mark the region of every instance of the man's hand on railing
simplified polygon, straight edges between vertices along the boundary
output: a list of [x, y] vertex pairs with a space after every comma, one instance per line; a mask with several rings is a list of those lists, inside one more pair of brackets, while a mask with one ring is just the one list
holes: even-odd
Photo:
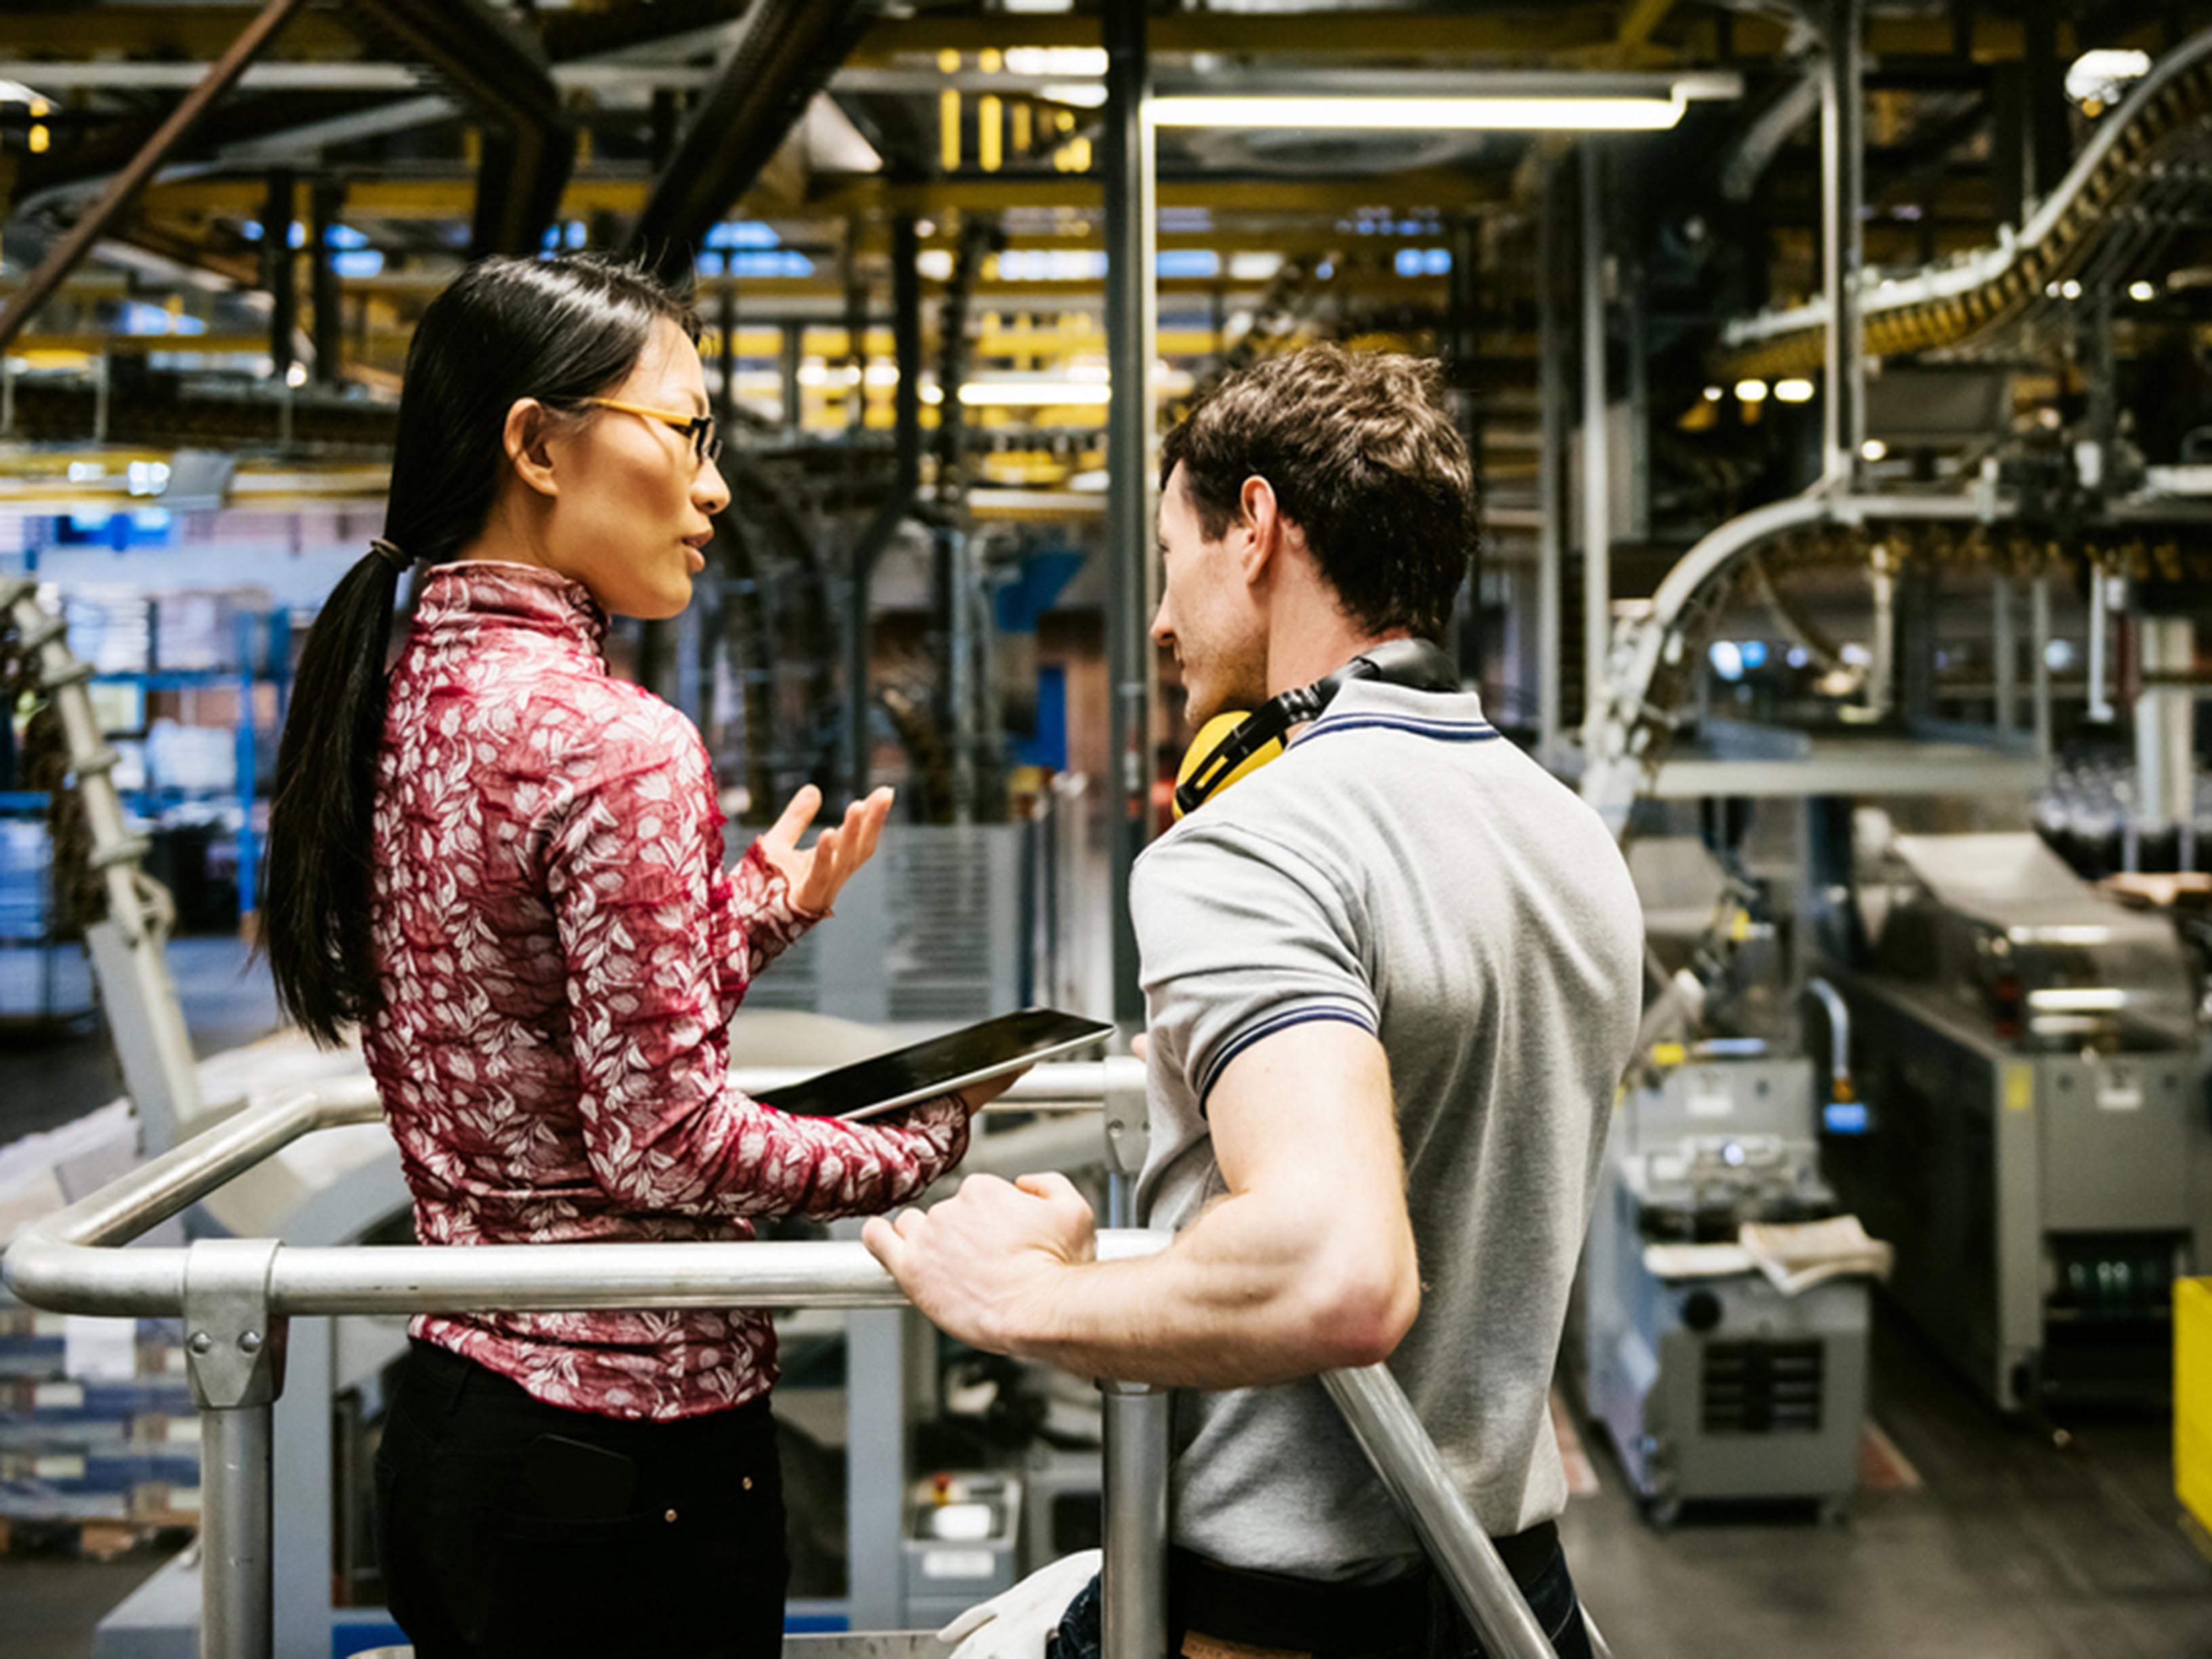
[[939, 1641], [956, 1645], [951, 1659], [1043, 1659], [1048, 1641], [1069, 1605], [1101, 1568], [1102, 1551], [1091, 1549], [1075, 1553], [1049, 1565], [994, 1598], [969, 1609], [938, 1632]]
[[1034, 1327], [1036, 1310], [1052, 1305], [1055, 1290], [1068, 1273], [1093, 1261], [1096, 1251], [1096, 1219], [1088, 1203], [1064, 1175], [1047, 1173], [1022, 1176], [1015, 1183], [983, 1173], [967, 1177], [956, 1195], [927, 1209], [903, 1209], [895, 1218], [872, 1218], [863, 1229], [862, 1242], [897, 1281], [911, 1302], [946, 1334], [991, 1352], [1014, 1353], [1020, 1332]]

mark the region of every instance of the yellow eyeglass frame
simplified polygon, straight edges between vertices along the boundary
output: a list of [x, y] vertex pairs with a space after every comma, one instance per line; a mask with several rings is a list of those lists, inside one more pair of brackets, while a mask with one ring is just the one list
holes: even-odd
[[653, 408], [603, 397], [590, 397], [580, 399], [582, 403], [659, 422], [684, 434], [690, 442], [697, 462], [712, 464], [718, 460], [722, 447], [715, 418], [712, 414], [695, 415]]

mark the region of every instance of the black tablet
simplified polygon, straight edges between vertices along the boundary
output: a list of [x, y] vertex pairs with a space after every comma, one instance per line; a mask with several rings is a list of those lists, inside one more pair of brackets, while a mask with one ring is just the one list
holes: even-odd
[[995, 1018], [763, 1093], [763, 1103], [796, 1115], [865, 1119], [953, 1091], [1101, 1042], [1114, 1032], [1113, 1025], [1049, 1009], [1033, 1008]]

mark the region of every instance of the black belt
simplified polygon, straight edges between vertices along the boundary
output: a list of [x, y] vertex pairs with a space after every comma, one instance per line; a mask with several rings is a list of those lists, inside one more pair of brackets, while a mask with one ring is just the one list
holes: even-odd
[[[1424, 1560], [1406, 1575], [1380, 1583], [1330, 1583], [1231, 1567], [1179, 1547], [1170, 1549], [1168, 1565], [1170, 1620], [1176, 1633], [1195, 1632], [1249, 1645], [1308, 1653], [1330, 1650], [1376, 1651], [1426, 1644], [1432, 1638], [1437, 1587], [1432, 1568]], [[1557, 1526], [1548, 1520], [1518, 1534], [1492, 1540], [1511, 1577], [1526, 1595], [1560, 1553]]]

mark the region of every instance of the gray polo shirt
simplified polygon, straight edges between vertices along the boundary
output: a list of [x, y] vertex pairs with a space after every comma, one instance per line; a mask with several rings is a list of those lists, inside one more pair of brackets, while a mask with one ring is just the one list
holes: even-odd
[[[1304, 1021], [1343, 1021], [1378, 1035], [1389, 1061], [1424, 1287], [1420, 1316], [1389, 1364], [1487, 1530], [1504, 1536], [1555, 1516], [1565, 1504], [1565, 1479], [1547, 1410], [1548, 1389], [1615, 1087], [1629, 1058], [1640, 1009], [1642, 915], [1622, 858], [1596, 814], [1486, 723], [1476, 698], [1356, 682], [1274, 763], [1223, 793], [1153, 843], [1139, 862], [1131, 895], [1148, 1004], [1150, 1148], [1135, 1206], [1146, 1225], [1182, 1227], [1224, 1190], [1204, 1115], [1206, 1093], [1237, 1054]], [[1176, 1398], [1171, 1523], [1176, 1541], [1227, 1564], [1318, 1578], [1384, 1577], [1420, 1550], [1317, 1382]]]

